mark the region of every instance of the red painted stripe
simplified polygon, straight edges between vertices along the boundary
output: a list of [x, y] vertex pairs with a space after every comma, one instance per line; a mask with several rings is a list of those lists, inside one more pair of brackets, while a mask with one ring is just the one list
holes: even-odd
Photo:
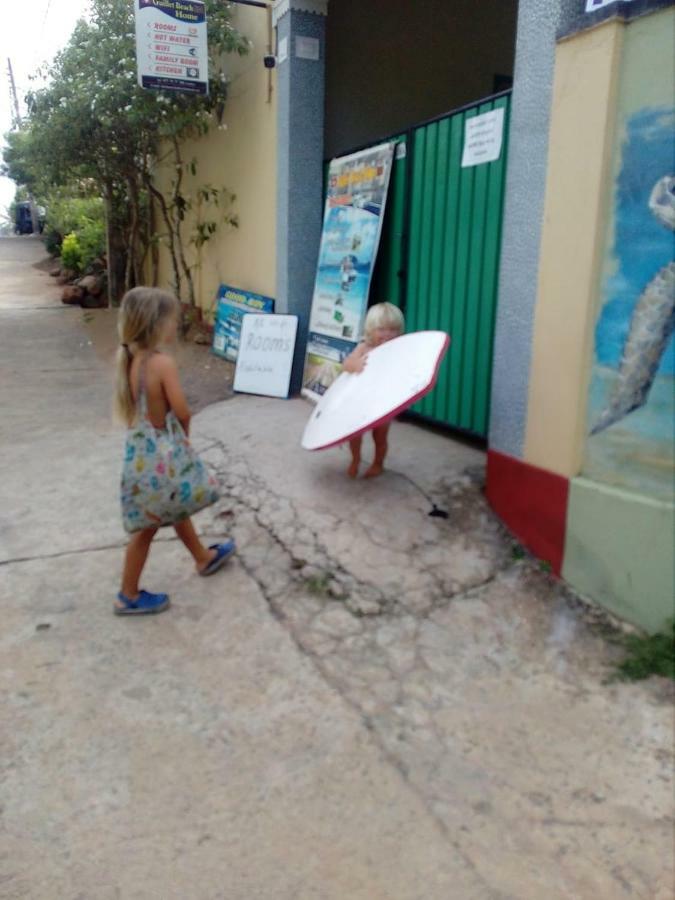
[[489, 449], [487, 472], [487, 497], [491, 505], [503, 521], [525, 546], [538, 557], [549, 562], [555, 575], [560, 575], [563, 563], [569, 491], [569, 479]]

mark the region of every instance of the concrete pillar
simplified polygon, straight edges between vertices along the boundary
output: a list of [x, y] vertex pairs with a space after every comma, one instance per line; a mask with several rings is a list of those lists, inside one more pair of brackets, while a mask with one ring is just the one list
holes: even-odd
[[276, 0], [273, 11], [277, 35], [278, 132], [277, 169], [277, 311], [299, 316], [298, 340], [291, 379], [291, 393], [297, 393], [301, 388], [304, 358], [322, 223], [324, 133], [325, 35], [328, 0]]
[[560, 16], [560, 0], [519, 0], [518, 23], [501, 259], [501, 266], [494, 351], [489, 444], [492, 449], [516, 458], [522, 458], [526, 431], [534, 317], [537, 297], [539, 259], [549, 147], [549, 133], [554, 72], [556, 31]]

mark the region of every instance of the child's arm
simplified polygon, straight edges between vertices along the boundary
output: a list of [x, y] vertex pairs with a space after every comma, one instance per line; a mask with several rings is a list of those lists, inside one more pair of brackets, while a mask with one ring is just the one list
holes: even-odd
[[366, 364], [366, 359], [370, 348], [364, 343], [360, 343], [355, 349], [343, 362], [343, 370], [349, 373], [357, 374], [363, 372]]
[[162, 386], [169, 406], [181, 424], [187, 435], [189, 435], [191, 413], [181, 385], [177, 365], [171, 357], [162, 354], [156, 357]]

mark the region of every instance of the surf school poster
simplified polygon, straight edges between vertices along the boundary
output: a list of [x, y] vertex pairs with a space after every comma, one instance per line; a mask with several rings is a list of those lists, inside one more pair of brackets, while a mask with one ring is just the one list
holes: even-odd
[[361, 339], [371, 281], [379, 244], [392, 166], [394, 143], [387, 143], [334, 160], [330, 163], [322, 235], [311, 312], [302, 393], [315, 399], [323, 395], [341, 371], [343, 361]]
[[274, 299], [227, 285], [221, 285], [218, 292], [218, 303], [214, 327], [212, 353], [231, 362], [236, 362], [238, 356], [243, 316], [252, 313], [274, 313]]

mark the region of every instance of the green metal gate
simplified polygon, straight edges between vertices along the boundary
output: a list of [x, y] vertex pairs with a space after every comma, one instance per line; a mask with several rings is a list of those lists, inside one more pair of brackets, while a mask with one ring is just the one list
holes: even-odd
[[[441, 329], [452, 335], [451, 348], [443, 364], [435, 390], [413, 408], [416, 413], [432, 421], [482, 437], [487, 437], [502, 218], [509, 129], [510, 93], [492, 97], [415, 128], [395, 139], [406, 151], [397, 147], [380, 247], [370, 298], [371, 302], [389, 300], [405, 309], [407, 330]], [[461, 165], [466, 119], [499, 108], [505, 108], [504, 138], [501, 156], [497, 161], [463, 169]]]

